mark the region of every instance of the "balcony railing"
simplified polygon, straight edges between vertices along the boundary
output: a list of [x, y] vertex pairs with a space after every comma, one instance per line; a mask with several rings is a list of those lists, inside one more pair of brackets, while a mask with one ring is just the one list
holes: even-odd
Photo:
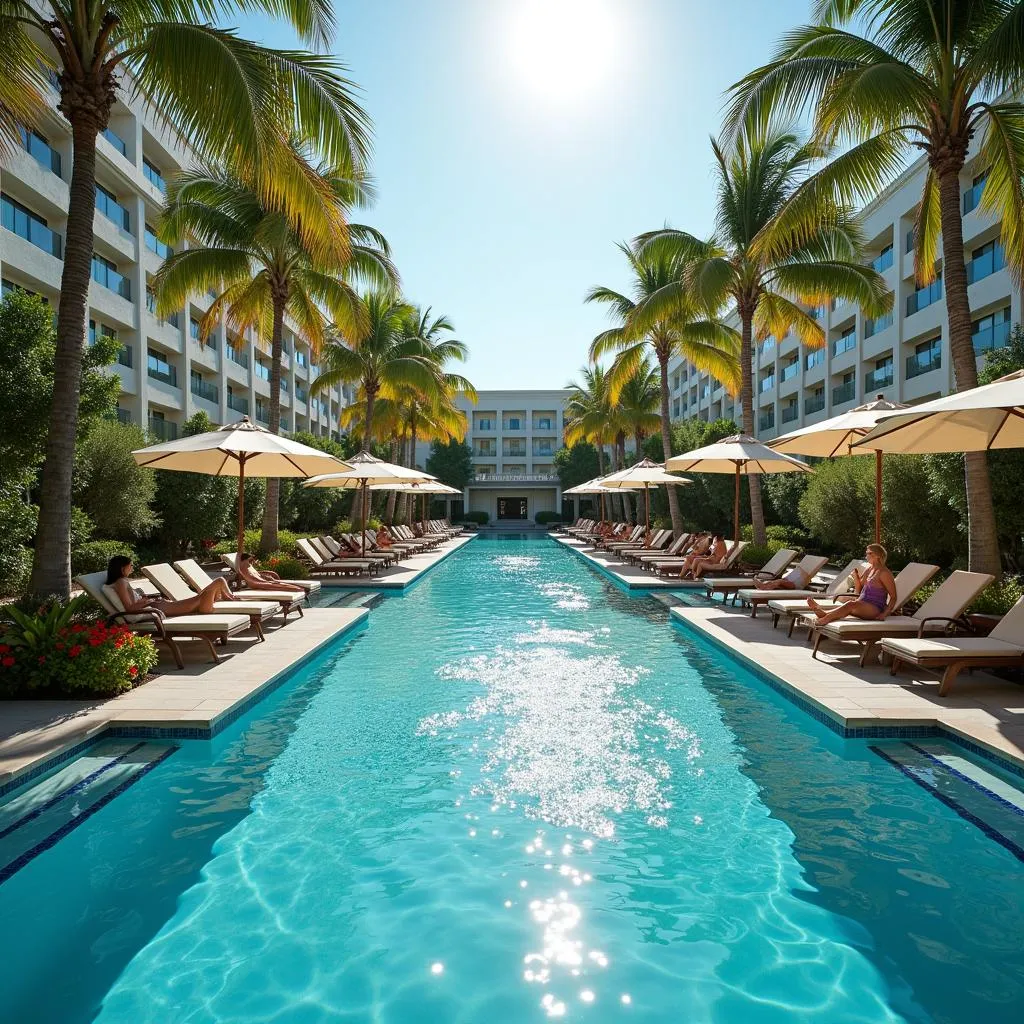
[[229, 409], [247, 416], [249, 412], [249, 402], [247, 398], [241, 397], [234, 394], [228, 394], [227, 399], [227, 405]]
[[865, 321], [865, 326], [864, 330], [865, 338], [869, 338], [893, 325], [894, 317], [892, 311], [877, 318], [870, 318]]
[[851, 380], [832, 388], [832, 401], [833, 405], [840, 405], [852, 401], [855, 397], [855, 381]]
[[795, 405], [784, 407], [781, 411], [781, 419], [782, 423], [789, 423], [798, 419], [799, 413], [799, 407]]
[[131, 346], [123, 344], [118, 353], [117, 362], [121, 365], [130, 368], [133, 366], [133, 351]]
[[23, 238], [35, 246], [60, 259], [62, 250], [61, 236], [9, 199], [4, 195], [2, 203], [2, 226]]
[[969, 261], [966, 265], [968, 283], [972, 284], [1006, 267], [1005, 250], [1001, 243], [979, 256]]
[[171, 386], [177, 387], [176, 367], [172, 366], [163, 366], [150, 363], [147, 367], [147, 374], [150, 379], [165, 383]]
[[856, 337], [855, 332], [851, 331], [833, 342], [833, 355], [837, 356], [855, 348], [856, 344]]
[[116, 410], [116, 415], [118, 422], [127, 425], [132, 423], [132, 419], [130, 411], [118, 407]]
[[925, 353], [916, 353], [906, 358], [906, 376], [908, 380], [918, 376], [942, 368], [941, 351], [931, 350]]
[[18, 127], [24, 149], [41, 165], [59, 177], [62, 171], [61, 154], [55, 150], [41, 137], [23, 127]]
[[865, 393], [877, 391], [892, 386], [894, 379], [893, 365], [890, 363], [885, 366], [879, 367], [866, 373], [864, 379], [864, 387]]
[[249, 368], [249, 357], [246, 352], [237, 350], [229, 345], [225, 350], [225, 354], [227, 359], [244, 368]]
[[930, 284], [908, 296], [906, 302], [906, 315], [911, 315], [940, 300], [943, 295], [943, 289], [942, 278], [940, 277]]
[[126, 300], [131, 301], [131, 284], [129, 279], [94, 256], [92, 263], [92, 279], [102, 286], [114, 292]]
[[785, 365], [781, 370], [781, 378], [783, 382], [787, 381], [796, 377], [799, 373], [800, 366], [799, 359], [796, 360]]
[[170, 421], [150, 416], [148, 422], [148, 428], [150, 433], [161, 441], [169, 441], [176, 440], [178, 436], [178, 429], [176, 424]]
[[811, 396], [805, 399], [804, 408], [805, 415], [811, 415], [824, 409], [825, 405], [825, 395], [822, 393]]
[[509, 483], [516, 482], [558, 482], [558, 476], [552, 474], [494, 473], [492, 474], [477, 474], [473, 477], [475, 482]]
[[825, 351], [822, 347], [807, 354], [805, 360], [805, 366], [808, 371], [816, 367], [824, 364], [825, 360]]
[[192, 375], [191, 380], [191, 393], [211, 403], [216, 403], [220, 400], [217, 385]]
[[774, 409], [770, 409], [760, 414], [759, 419], [759, 429], [762, 431], [773, 429], [775, 424], [775, 420]]
[[962, 210], [963, 216], [973, 211], [980, 203], [986, 183], [987, 182], [983, 180], [964, 192], [962, 199], [963, 205]]
[[976, 354], [998, 349], [1006, 346], [1009, 337], [1011, 326], [1010, 321], [1004, 321], [991, 326], [974, 332], [972, 336], [973, 346]]
[[878, 255], [871, 263], [872, 268], [878, 273], [882, 273], [893, 265], [894, 256], [892, 247], [891, 246], [886, 250]]
[[770, 374], [759, 381], [758, 389], [760, 393], [764, 393], [774, 388], [776, 383], [776, 378], [774, 374]]
[[123, 156], [127, 158], [127, 146], [124, 140], [111, 129], [107, 126], [102, 133], [103, 137]]

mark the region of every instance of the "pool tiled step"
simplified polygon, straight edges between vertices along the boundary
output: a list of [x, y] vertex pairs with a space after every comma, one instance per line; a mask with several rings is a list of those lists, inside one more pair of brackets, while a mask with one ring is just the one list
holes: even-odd
[[318, 596], [316, 606], [322, 608], [363, 608], [372, 609], [385, 599], [385, 595], [378, 592], [326, 591], [322, 590]]
[[166, 758], [178, 748], [174, 744], [129, 740], [109, 740], [101, 742], [54, 774], [16, 794], [0, 806], [0, 884], [85, 821]]
[[1024, 792], [1005, 779], [963, 756], [944, 743], [921, 740], [910, 742], [877, 743], [870, 747], [873, 751], [943, 803], [1005, 848], [1020, 860], [1024, 862]]

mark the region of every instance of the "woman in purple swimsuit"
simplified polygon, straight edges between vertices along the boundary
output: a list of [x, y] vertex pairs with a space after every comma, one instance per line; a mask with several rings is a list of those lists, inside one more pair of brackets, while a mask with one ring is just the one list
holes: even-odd
[[886, 567], [887, 555], [886, 549], [881, 544], [869, 544], [866, 549], [865, 557], [869, 564], [868, 570], [862, 575], [855, 569], [853, 573], [853, 581], [857, 597], [832, 610], [823, 609], [814, 599], [808, 599], [808, 605], [816, 614], [819, 626], [847, 617], [880, 621], [887, 618], [894, 609], [896, 601], [896, 591], [893, 573]]

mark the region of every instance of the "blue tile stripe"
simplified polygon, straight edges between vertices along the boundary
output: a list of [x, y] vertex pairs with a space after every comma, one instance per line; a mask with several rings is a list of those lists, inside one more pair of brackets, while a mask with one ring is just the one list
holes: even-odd
[[686, 619], [670, 613], [672, 625], [693, 635], [698, 641], [707, 643], [750, 672], [769, 687], [835, 733], [846, 739], [941, 739], [955, 745], [1017, 777], [1024, 778], [1024, 764], [998, 754], [986, 747], [938, 725], [883, 725], [859, 727], [848, 727], [844, 723], [807, 700], [789, 685], [752, 659], [728, 646], [718, 638], [710, 635]]
[[58, 793], [10, 825], [0, 831], [0, 841], [7, 836], [63, 801], [78, 794], [90, 784], [119, 764], [145, 745], [141, 742], [134, 745], [120, 755], [101, 766], [77, 783]]
[[950, 774], [987, 797], [1004, 808], [1019, 816], [1024, 817], [1024, 808], [1012, 803], [979, 782], [943, 761], [932, 753], [913, 743], [907, 743], [909, 747]]
[[0, 885], [5, 882], [41, 854], [51, 848], [112, 801], [171, 756], [178, 748], [173, 746], [153, 760], [144, 765], [140, 770], [125, 780], [75, 817], [71, 819], [40, 842], [0, 869]]
[[0, 785], [0, 800], [10, 793], [23, 787], [29, 782], [47, 774], [60, 765], [77, 757], [105, 738], [107, 734], [104, 730], [56, 753], [45, 760], [34, 765], [26, 771]]
[[894, 758], [880, 747], [872, 745], [869, 749], [896, 768], [914, 782], [956, 813], [962, 818], [975, 826], [989, 838], [1005, 848], [1019, 860], [1024, 862], [1024, 848], [993, 828], [972, 812], [955, 800], [928, 782], [910, 768]]

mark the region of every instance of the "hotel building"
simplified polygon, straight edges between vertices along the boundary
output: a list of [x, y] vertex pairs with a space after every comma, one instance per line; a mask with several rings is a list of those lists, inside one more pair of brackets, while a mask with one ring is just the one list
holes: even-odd
[[[941, 271], [933, 284], [918, 289], [914, 280], [913, 232], [926, 169], [923, 157], [862, 211], [860, 218], [873, 267], [882, 274], [894, 298], [892, 313], [875, 319], [864, 316], [856, 305], [840, 301], [813, 311], [825, 330], [826, 346], [815, 350], [806, 349], [790, 334], [780, 341], [770, 338], [755, 347], [753, 366], [755, 434], [765, 440], [838, 414], [881, 395], [894, 402], [918, 403], [955, 390]], [[1005, 345], [1012, 325], [1022, 321], [1022, 300], [1005, 265], [998, 221], [979, 210], [986, 172], [975, 141], [961, 179], [964, 240], [975, 347], [980, 368], [988, 351]], [[741, 408], [719, 383], [678, 358], [669, 367], [671, 418], [732, 419], [740, 423]]]
[[[167, 176], [189, 164], [189, 153], [141, 101], [117, 101], [107, 131], [98, 140], [94, 251], [89, 298], [89, 336], [114, 335], [123, 345], [114, 369], [121, 381], [118, 417], [147, 427], [158, 439], [174, 439], [183, 421], [201, 409], [217, 424], [233, 421], [245, 414], [265, 425], [269, 418], [270, 346], [230, 331], [225, 321], [202, 342], [198, 325], [213, 295], [194, 296], [186, 306], [163, 320], [156, 317], [152, 280], [168, 250], [154, 233], [164, 201]], [[51, 90], [48, 116], [38, 132], [23, 132], [22, 149], [0, 164], [0, 276], [4, 293], [18, 286], [55, 304], [60, 286], [71, 164], [71, 139], [67, 123], [56, 111], [57, 95]], [[312, 400], [308, 385], [318, 372], [310, 351], [286, 325], [281, 385], [282, 431], [338, 436], [338, 414], [352, 396], [337, 388]]]

